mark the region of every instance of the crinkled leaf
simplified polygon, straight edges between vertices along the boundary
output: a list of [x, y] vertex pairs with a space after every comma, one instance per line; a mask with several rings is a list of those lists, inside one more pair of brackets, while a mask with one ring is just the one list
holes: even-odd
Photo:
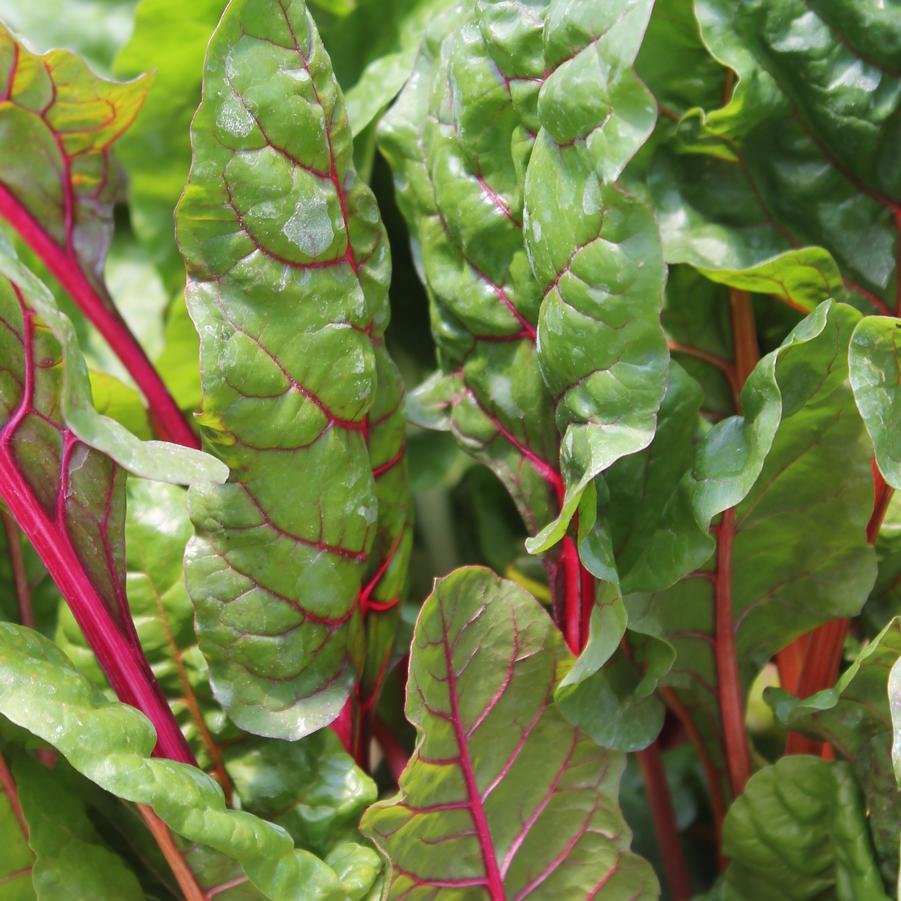
[[406, 714], [418, 731], [417, 747], [400, 781], [400, 795], [369, 808], [362, 826], [390, 861], [387, 898], [420, 894], [435, 897], [573, 897], [656, 897], [657, 883], [647, 863], [627, 850], [631, 835], [619, 811], [616, 796], [624, 755], [602, 749], [561, 717], [551, 702], [554, 685], [573, 663], [559, 633], [538, 603], [518, 585], [500, 580], [488, 570], [466, 567], [439, 581], [419, 615], [412, 648]]
[[150, 723], [142, 714], [125, 704], [105, 702], [48, 639], [15, 624], [0, 624], [0, 713], [14, 723], [55, 746], [80, 773], [117, 797], [151, 806], [170, 828], [192, 842], [198, 842], [239, 861], [254, 884], [268, 897], [275, 899], [295, 898], [302, 887], [304, 897], [328, 899], [362, 898], [379, 872], [374, 853], [362, 847], [343, 845], [334, 851], [336, 862], [348, 868], [342, 880], [329, 865], [306, 851], [296, 849], [285, 830], [245, 812], [226, 809], [220, 787], [211, 777], [188, 765], [149, 756], [156, 739]]
[[[750, 0], [737, 5], [727, 0], [696, 0], [695, 8], [704, 41], [715, 58], [736, 71], [738, 78], [730, 103], [714, 112], [691, 111], [682, 123], [680, 143], [665, 152], [654, 193], [663, 209], [661, 220], [668, 259], [686, 261], [729, 284], [776, 295], [804, 309], [825, 296], [841, 296], [841, 277], [860, 303], [884, 312], [897, 308], [898, 292], [896, 208], [901, 195], [901, 169], [894, 163], [901, 81], [891, 49], [901, 36], [901, 13], [872, 3], [810, 4], [800, 0]], [[672, 149], [683, 156], [673, 161]]]
[[890, 746], [892, 742], [890, 670], [901, 655], [901, 619], [895, 618], [861, 652], [834, 687], [800, 700], [780, 689], [768, 689], [766, 697], [782, 723], [789, 728], [828, 741], [851, 765], [865, 796], [872, 837], [887, 877], [896, 881], [898, 870], [898, 839], [901, 832], [901, 796], [891, 767]]
[[840, 901], [856, 901], [863, 898], [888, 901], [873, 857], [862, 800], [850, 766], [843, 762], [829, 762], [802, 754], [784, 758], [754, 775], [725, 818], [723, 833], [723, 853], [730, 861], [715, 897], [724, 901], [754, 898], [808, 899], [818, 897], [833, 897]]
[[[301, 1], [235, 0], [227, 8], [210, 43], [205, 66], [203, 99], [192, 124], [194, 155], [190, 178], [177, 213], [178, 239], [188, 267], [188, 305], [201, 337], [205, 439], [232, 470], [229, 484], [193, 489], [189, 504], [196, 532], [186, 555], [188, 588], [196, 605], [200, 645], [207, 658], [215, 693], [238, 725], [258, 733], [297, 739], [333, 721], [344, 703], [363, 658], [362, 612], [392, 607], [400, 590], [409, 551], [403, 447], [402, 383], [381, 341], [388, 319], [389, 250], [373, 196], [353, 171], [351, 136], [341, 94], [312, 19]], [[390, 651], [393, 632], [376, 612], [371, 630], [378, 670]], [[366, 693], [375, 692], [377, 679], [367, 671]]]
[[29, 832], [28, 842], [35, 855], [32, 876], [37, 897], [43, 901], [65, 901], [72, 898], [116, 898], [125, 901], [136, 901], [145, 897], [135, 876], [118, 855], [106, 847], [92, 824], [80, 799], [66, 789], [50, 770], [24, 754], [19, 754], [13, 760], [13, 769], [20, 801]]
[[524, 236], [541, 301], [538, 334], [540, 367], [556, 405], [556, 421], [561, 433], [560, 466], [566, 488], [559, 518], [531, 541], [529, 550], [540, 551], [560, 539], [589, 481], [622, 457], [645, 448], [652, 439], [665, 385], [668, 356], [659, 320], [665, 278], [656, 224], [649, 209], [613, 184], [653, 129], [656, 111], [652, 97], [632, 70], [653, 3], [551, 2], [544, 28], [546, 78], [538, 93], [537, 110], [540, 128], [528, 164], [525, 181]]
[[[875, 558], [864, 533], [873, 502], [867, 439], [847, 382], [847, 343], [859, 315], [849, 306], [825, 304], [798, 326], [779, 349], [760, 361], [741, 392], [743, 416], [724, 420], [709, 430], [699, 445], [692, 466], [648, 546], [648, 580], [662, 584], [680, 572], [685, 577], [666, 590], [626, 596], [631, 627], [671, 642], [677, 659], [662, 683], [671, 686], [692, 713], [715, 767], [724, 763], [720, 746], [722, 732], [714, 638], [717, 602], [727, 603], [731, 609], [743, 695], [761, 666], [790, 640], [830, 619], [858, 614], [875, 577]], [[707, 535], [712, 518], [732, 508], [729, 515]], [[718, 568], [731, 567], [730, 581], [716, 580]]]

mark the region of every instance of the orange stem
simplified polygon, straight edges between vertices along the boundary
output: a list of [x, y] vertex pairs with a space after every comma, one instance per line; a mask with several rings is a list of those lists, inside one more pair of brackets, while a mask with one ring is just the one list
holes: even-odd
[[169, 865], [186, 901], [207, 901], [207, 895], [197, 881], [194, 874], [174, 840], [167, 826], [154, 812], [149, 806], [137, 804], [140, 813]]

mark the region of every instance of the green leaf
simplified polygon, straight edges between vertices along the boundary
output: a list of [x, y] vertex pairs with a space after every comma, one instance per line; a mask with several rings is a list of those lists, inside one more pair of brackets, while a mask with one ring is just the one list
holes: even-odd
[[901, 488], [901, 442], [896, 425], [901, 417], [901, 388], [898, 375], [901, 322], [885, 317], [866, 317], [856, 326], [849, 349], [850, 379], [857, 405], [874, 446], [878, 466], [887, 483], [897, 489]]
[[123, 174], [111, 154], [111, 146], [133, 122], [144, 101], [148, 85], [146, 77], [127, 83], [108, 81], [95, 75], [79, 57], [58, 49], [41, 56], [33, 54], [0, 23], [0, 97], [5, 98], [0, 111], [0, 213], [53, 276], [83, 314], [97, 328], [148, 401], [159, 435], [189, 447], [197, 447], [197, 438], [113, 302], [102, 277], [113, 230], [113, 206], [122, 196]]
[[173, 227], [173, 211], [184, 186], [191, 160], [189, 129], [191, 119], [200, 99], [203, 58], [211, 34], [225, 6], [225, 0], [197, 0], [187, 3], [176, 0], [142, 0], [135, 9], [134, 28], [130, 39], [115, 58], [115, 74], [121, 78], [135, 78], [145, 72], [155, 72], [141, 115], [117, 144], [118, 154], [128, 173], [131, 220], [137, 234], [150, 250], [170, 293], [180, 291], [184, 284], [184, 267], [175, 242]]
[[651, 12], [652, 3], [614, 3], [601, 6], [588, 2], [550, 3], [544, 33], [546, 79], [538, 95], [539, 132], [528, 165], [525, 182], [524, 236], [541, 301], [538, 335], [541, 370], [556, 403], [556, 424], [561, 433], [560, 466], [566, 490], [559, 517], [527, 545], [532, 552], [544, 550], [561, 538], [589, 482], [623, 456], [639, 451], [651, 442], [665, 385], [668, 356], [659, 320], [665, 278], [657, 227], [650, 210], [612, 184], [652, 131], [656, 112], [653, 99], [631, 70]]
[[331, 730], [322, 730], [298, 742], [253, 739], [233, 744], [224, 749], [225, 762], [243, 808], [282, 827], [289, 832], [297, 845], [324, 857], [344, 841], [360, 841], [356, 828], [365, 808], [376, 800], [376, 784], [359, 769]]
[[[741, 392], [743, 416], [723, 420], [709, 430], [699, 444], [693, 463], [647, 547], [645, 560], [632, 574], [632, 584], [667, 585], [676, 573], [684, 576], [670, 588], [625, 596], [631, 628], [671, 642], [677, 659], [662, 682], [673, 688], [691, 712], [716, 768], [724, 763], [714, 635], [718, 601], [730, 604], [735, 637], [737, 665], [744, 695], [763, 663], [796, 637], [829, 620], [859, 613], [875, 578], [875, 555], [864, 534], [872, 506], [872, 486], [867, 439], [848, 387], [847, 345], [859, 315], [847, 305], [824, 304], [791, 333], [781, 347], [760, 361]], [[731, 523], [724, 518], [708, 534], [713, 518], [731, 508]], [[728, 584], [716, 578], [718, 568], [731, 568]]]
[[724, 901], [753, 898], [807, 899], [832, 896], [840, 901], [855, 901], [863, 898], [888, 901], [873, 859], [862, 800], [848, 763], [832, 762], [798, 754], [784, 758], [753, 776], [726, 816], [723, 832], [723, 853], [730, 861], [716, 896]]
[[[390, 651], [394, 613], [380, 619], [399, 595], [410, 545], [403, 454], [402, 382], [381, 341], [388, 319], [389, 250], [373, 195], [353, 171], [351, 134], [340, 91], [313, 21], [301, 1], [232, 0], [212, 37], [205, 64], [203, 100], [192, 124], [194, 154], [191, 175], [177, 213], [178, 240], [188, 268], [187, 304], [201, 337], [204, 437], [233, 473], [229, 484], [192, 489], [188, 503], [196, 534], [186, 555], [187, 585], [197, 609], [198, 634], [217, 697], [238, 726], [260, 734], [296, 739], [335, 720], [362, 665], [364, 614], [372, 610], [374, 658], [382, 662]], [[377, 691], [377, 678], [366, 673], [366, 694]]]
[[800, 0], [748, 0], [737, 5], [727, 0], [695, 0], [702, 37], [714, 58], [735, 70], [737, 81], [729, 103], [715, 112], [690, 111], [681, 124], [679, 140], [662, 155], [662, 169], [655, 175], [654, 197], [664, 209], [661, 222], [668, 259], [689, 262], [728, 284], [773, 294], [802, 309], [828, 296], [844, 296], [839, 277], [862, 308], [884, 312], [896, 309], [898, 290], [896, 207], [901, 193], [901, 172], [893, 162], [901, 82], [891, 50], [901, 33], [899, 11], [867, 3], [808, 4]]
[[226, 809], [220, 787], [211, 777], [188, 765], [149, 756], [156, 739], [149, 721], [135, 709], [123, 704], [105, 702], [48, 639], [20, 626], [0, 622], [0, 714], [54, 746], [84, 776], [120, 798], [152, 807], [170, 828], [188, 840], [202, 844], [239, 861], [252, 882], [270, 899], [295, 898], [302, 885], [304, 896], [313, 899], [358, 899], [364, 897], [379, 871], [374, 853], [361, 847], [342, 846], [334, 852], [348, 871], [341, 880], [331, 867], [307, 851], [296, 849], [285, 830], [245, 812]]
[[418, 732], [416, 749], [400, 781], [400, 795], [369, 808], [361, 825], [391, 863], [385, 897], [398, 898], [421, 892], [436, 897], [588, 897], [601, 892], [604, 898], [652, 897], [658, 889], [649, 864], [627, 850], [631, 836], [615, 801], [625, 757], [599, 748], [583, 733], [566, 723], [549, 701], [554, 685], [573, 663], [558, 631], [537, 602], [520, 587], [479, 568], [464, 568], [437, 582], [418, 619], [412, 647], [406, 713]]
[[890, 670], [901, 655], [901, 618], [896, 617], [865, 647], [832, 688], [819, 692], [802, 701], [780, 689], [770, 688], [764, 695], [785, 727], [828, 741], [851, 765], [865, 797], [870, 831], [887, 879], [896, 882], [898, 873], [898, 837], [901, 832], [901, 794], [892, 771], [890, 747], [892, 740]]
[[21, 805], [29, 830], [29, 843], [35, 855], [32, 876], [37, 897], [43, 901], [62, 901], [73, 898], [116, 898], [125, 901], [136, 901], [145, 897], [135, 876], [118, 855], [106, 848], [90, 820], [81, 800], [65, 788], [52, 772], [30, 757], [20, 754], [14, 758], [13, 769]]
[[[26, 308], [39, 317], [42, 326], [52, 334], [56, 348], [40, 348], [58, 362], [57, 368], [47, 370], [47, 378], [53, 383], [52, 413], [58, 411], [66, 425], [78, 439], [111, 459], [132, 474], [157, 481], [185, 484], [201, 481], [224, 481], [228, 472], [221, 462], [202, 452], [160, 441], [141, 441], [119, 423], [97, 412], [92, 403], [89, 377], [71, 321], [60, 312], [47, 288], [19, 262], [9, 247], [0, 242], [0, 275], [3, 279], [4, 318], [21, 336]], [[11, 347], [10, 353], [19, 370], [24, 373], [27, 359], [36, 351], [31, 347], [24, 354], [20, 345], [18, 351]], [[15, 409], [17, 399], [14, 392], [8, 395], [7, 410]], [[17, 303], [18, 293], [23, 299]]]

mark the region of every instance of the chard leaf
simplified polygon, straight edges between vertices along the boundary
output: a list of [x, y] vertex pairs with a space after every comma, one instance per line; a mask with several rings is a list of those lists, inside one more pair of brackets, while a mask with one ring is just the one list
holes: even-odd
[[585, 734], [565, 721], [550, 701], [554, 685], [573, 663], [559, 633], [538, 603], [520, 586], [499, 579], [488, 570], [470, 566], [437, 581], [419, 616], [412, 646], [406, 716], [418, 729], [416, 750], [400, 781], [400, 795], [369, 808], [361, 827], [391, 862], [385, 896], [396, 899], [413, 893], [439, 897], [459, 897], [461, 892], [495, 899], [537, 897], [655, 897], [658, 887], [648, 863], [627, 850], [631, 835], [615, 801], [625, 756], [599, 748]]
[[402, 383], [381, 341], [388, 319], [389, 250], [374, 198], [353, 170], [351, 134], [339, 88], [312, 19], [301, 1], [233, 0], [225, 11], [210, 43], [205, 65], [203, 98], [192, 127], [194, 154], [190, 178], [177, 212], [178, 240], [188, 268], [187, 304], [201, 336], [204, 438], [232, 470], [228, 485], [192, 488], [188, 504], [196, 532], [186, 552], [187, 587], [197, 608], [198, 634], [216, 695], [237, 725], [261, 735], [297, 739], [335, 720], [362, 665], [364, 616], [367, 612], [377, 673], [364, 675], [364, 703], [375, 691], [391, 646], [395, 613], [380, 618], [397, 601], [410, 547], [403, 452]]
[[225, 478], [224, 465], [199, 451], [159, 442], [141, 442], [118, 423], [97, 413], [92, 405], [88, 374], [70, 321], [57, 309], [48, 290], [0, 245], [0, 317], [4, 326], [0, 335], [6, 367], [0, 381], [0, 494], [65, 598], [116, 692], [125, 700], [146, 711], [160, 731], [161, 748], [183, 760], [191, 757], [149, 671], [129, 615], [124, 582], [124, 484], [126, 471], [149, 478], [178, 481]]
[[53, 644], [33, 631], [10, 623], [0, 623], [0, 714], [54, 746], [76, 770], [107, 791], [123, 799], [150, 806], [171, 829], [192, 842], [198, 842], [238, 861], [254, 885], [269, 899], [295, 898], [302, 885], [304, 896], [313, 899], [356, 899], [364, 897], [378, 874], [378, 863], [373, 852], [360, 846], [342, 845], [333, 852], [335, 863], [347, 868], [340, 879], [333, 868], [307, 851], [296, 849], [285, 830], [245, 812], [226, 809], [220, 786], [206, 774], [186, 764], [150, 756], [156, 739], [150, 721], [127, 704], [105, 702]]
[[537, 338], [542, 372], [556, 404], [556, 423], [562, 435], [560, 463], [565, 489], [559, 517], [527, 544], [532, 553], [546, 549], [561, 538], [589, 482], [619, 459], [646, 447], [652, 439], [665, 385], [668, 356], [659, 320], [665, 277], [656, 224], [649, 209], [613, 184], [651, 132], [655, 119], [654, 100], [632, 70], [653, 4], [649, 2], [598, 4], [586, 1], [550, 3], [544, 29], [546, 79], [539, 90], [537, 110], [540, 127], [528, 164], [525, 182], [524, 236], [541, 303]]
[[901, 795], [892, 770], [890, 746], [892, 742], [890, 670], [901, 655], [901, 619], [895, 617], [861, 652], [834, 687], [800, 700], [781, 689], [769, 688], [765, 696], [785, 727], [828, 741], [851, 765], [865, 797], [870, 832], [887, 879], [896, 882], [898, 874], [898, 838], [901, 831]]
[[[847, 383], [847, 343], [860, 315], [846, 305], [824, 304], [793, 331], [780, 348], [760, 361], [740, 394], [744, 415], [724, 420], [709, 430], [700, 443], [691, 466], [648, 547], [645, 575], [649, 583], [664, 584], [678, 572], [686, 575], [668, 589], [628, 595], [626, 601], [632, 628], [671, 642], [677, 658], [663, 682], [690, 712], [705, 743], [709, 767], [719, 771], [726, 763], [721, 746], [723, 726], [721, 705], [741, 704], [756, 672], [773, 654], [796, 637], [829, 620], [858, 613], [874, 582], [875, 558], [864, 531], [872, 508], [872, 485], [866, 436]], [[737, 666], [737, 698], [720, 700], [722, 666]], [[734, 635], [734, 656], [721, 636]], [[707, 533], [713, 518], [722, 514], [718, 524]], [[725, 626], [727, 610], [732, 626]]]
[[34, 863], [34, 854], [28, 843], [28, 828], [19, 802], [17, 785], [5, 758], [0, 754], [0, 832], [4, 840], [0, 844], [0, 896], [6, 901], [31, 901], [36, 897], [32, 881], [32, 870]]
[[198, 440], [114, 305], [103, 281], [103, 269], [113, 230], [112, 210], [122, 188], [122, 177], [109, 148], [131, 124], [143, 104], [148, 84], [147, 78], [121, 84], [97, 77], [79, 57], [57, 49], [43, 56], [34, 55], [0, 23], [0, 121], [0, 216], [10, 223], [111, 346], [146, 397], [162, 437], [196, 448]]
[[[531, 536], [527, 548], [544, 552], [563, 540], [559, 549], [545, 560], [557, 617], [573, 649], [585, 643], [594, 582], [580, 566], [568, 525], [589, 482], [615, 460], [648, 444], [664, 387], [667, 356], [658, 318], [664, 276], [659, 244], [651, 212], [611, 184], [651, 130], [654, 120], [653, 101], [630, 70], [652, 4], [614, 4], [608, 9], [538, 0], [529, 4], [466, 2], [436, 18], [427, 32], [412, 77], [380, 126], [381, 146], [394, 171], [399, 203], [413, 235], [414, 255], [427, 288], [442, 375], [426, 382], [413, 398], [413, 417], [430, 427], [449, 428], [466, 451], [491, 468], [507, 487]], [[629, 387], [626, 408], [618, 385]]]
[[35, 891], [40, 901], [62, 901], [73, 898], [114, 898], [124, 901], [136, 901], [145, 897], [136, 877], [117, 854], [105, 847], [92, 824], [80, 799], [65, 788], [52, 772], [31, 757], [21, 754], [14, 757], [13, 768], [19, 798], [28, 828], [28, 841], [35, 855], [32, 876]]
[[134, 12], [134, 29], [130, 39], [115, 58], [115, 72], [118, 78], [135, 78], [150, 70], [155, 73], [140, 116], [117, 143], [117, 152], [129, 176], [128, 190], [132, 224], [137, 235], [149, 249], [170, 293], [180, 291], [184, 284], [184, 267], [173, 236], [173, 211], [184, 186], [191, 160], [189, 133], [190, 122], [200, 98], [203, 58], [211, 34], [225, 6], [225, 0], [196, 0], [187, 4], [176, 0], [141, 0]]
[[738, 80], [730, 102], [715, 112], [689, 111], [682, 123], [680, 141], [666, 152], [654, 180], [668, 260], [689, 262], [717, 280], [750, 290], [771, 293], [804, 310], [827, 296], [843, 297], [842, 280], [856, 302], [871, 311], [892, 312], [898, 307], [898, 203], [901, 198], [901, 172], [892, 162], [901, 92], [901, 81], [891, 51], [901, 33], [901, 17], [895, 8], [882, 10], [878, 4], [810, 4], [800, 0], [729, 2], [725, 0], [695, 0], [703, 40], [715, 58], [735, 71]]
[[807, 899], [817, 897], [833, 897], [840, 901], [852, 901], [863, 898], [888, 901], [873, 859], [862, 800], [850, 766], [843, 762], [831, 762], [804, 755], [787, 756], [751, 777], [743, 794], [733, 804], [725, 820], [723, 832], [723, 853], [731, 862], [714, 897], [727, 901], [751, 898]]

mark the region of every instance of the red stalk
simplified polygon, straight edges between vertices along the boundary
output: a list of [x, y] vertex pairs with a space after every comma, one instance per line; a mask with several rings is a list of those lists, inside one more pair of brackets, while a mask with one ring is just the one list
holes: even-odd
[[19, 608], [21, 624], [29, 628], [35, 628], [35, 622], [31, 599], [31, 595], [21, 547], [19, 531], [14, 520], [6, 510], [0, 510], [0, 515], [5, 530], [11, 566], [13, 571], [14, 581]]
[[685, 901], [693, 896], [692, 886], [675, 821], [675, 816], [658, 745], [655, 743], [637, 753], [638, 759], [643, 778], [665, 871], [670, 893], [674, 901]]
[[380, 747], [387, 766], [395, 781], [399, 784], [400, 777], [409, 762], [409, 755], [385, 723], [379, 717], [374, 717], [372, 729], [374, 737]]
[[153, 723], [158, 739], [155, 754], [196, 766], [192, 754], [138, 644], [128, 638], [120, 631], [80, 562], [63, 523], [49, 516], [19, 472], [8, 443], [8, 433], [0, 438], [0, 495], [24, 533], [39, 554], [50, 575], [60, 589], [118, 697], [142, 711]]
[[718, 530], [715, 582], [715, 652], [719, 702], [723, 726], [726, 759], [733, 795], [740, 795], [751, 773], [750, 749], [744, 722], [744, 703], [738, 669], [732, 603], [732, 550], [735, 512], [733, 508], [724, 512]]
[[[794, 688], [783, 685], [799, 697], [804, 698], [832, 686], [838, 677], [844, 645], [850, 622], [847, 617], [825, 623], [807, 635], [807, 651], [798, 682]], [[867, 539], [870, 544], [875, 544], [893, 494], [893, 489], [885, 482], [874, 459], [872, 466], [874, 485], [874, 502], [873, 509], [866, 531]], [[786, 754], [807, 753], [825, 755], [832, 752], [828, 743], [817, 742], [794, 732], [789, 732], [786, 745]]]
[[4, 185], [0, 182], [0, 215], [7, 220], [27, 244], [41, 259], [48, 269], [105, 339], [128, 371], [148, 402], [152, 422], [160, 438], [194, 448], [200, 448], [200, 442], [152, 364], [120, 315], [106, 303], [84, 274], [72, 249], [64, 250], [47, 233]]
[[207, 901], [207, 894], [198, 883], [194, 874], [174, 840], [166, 824], [146, 805], [138, 804], [137, 808], [166, 860], [186, 901]]

